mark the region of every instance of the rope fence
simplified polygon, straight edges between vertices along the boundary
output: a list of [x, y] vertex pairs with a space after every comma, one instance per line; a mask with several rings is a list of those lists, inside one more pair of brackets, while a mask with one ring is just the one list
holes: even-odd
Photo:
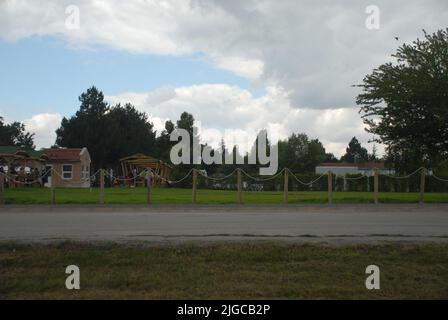
[[[320, 190], [326, 189], [328, 205], [333, 203], [333, 191], [354, 189], [352, 184], [350, 189], [348, 184], [359, 183], [366, 179], [365, 189], [373, 194], [373, 203], [379, 203], [380, 178], [379, 171], [375, 168], [372, 176], [365, 175], [355, 176], [338, 176], [329, 171], [307, 181], [301, 179], [288, 168], [284, 168], [276, 174], [267, 178], [255, 177], [239, 167], [226, 175], [219, 177], [208, 176], [205, 170], [191, 169], [181, 178], [177, 180], [170, 180], [159, 175], [155, 170], [149, 168], [131, 177], [120, 177], [101, 168], [89, 177], [81, 179], [81, 183], [89, 183], [91, 188], [93, 183], [99, 183], [100, 194], [99, 199], [100, 204], [105, 204], [105, 184], [106, 178], [124, 183], [133, 182], [135, 187], [136, 180], [143, 180], [147, 190], [147, 204], [153, 203], [151, 193], [154, 179], [158, 179], [171, 187], [183, 183], [191, 177], [192, 203], [197, 203], [197, 195], [199, 178], [204, 179], [208, 186], [222, 186], [226, 181], [237, 194], [236, 203], [243, 204], [243, 190], [253, 190], [250, 183], [263, 187], [259, 190], [264, 192], [264, 183], [273, 183], [279, 192], [283, 181], [283, 203], [287, 204], [291, 185], [295, 189], [304, 188], [314, 192], [317, 184]], [[53, 169], [49, 169], [30, 182], [0, 171], [0, 204], [4, 204], [4, 195], [5, 183], [24, 186], [42, 185], [42, 180], [51, 175], [51, 204], [56, 204], [56, 196], [55, 177], [64, 180], [65, 185], [71, 187], [79, 186], [79, 182], [73, 183], [63, 177], [60, 173]], [[409, 187], [409, 178], [419, 183], [419, 187], [415, 189], [419, 194], [419, 202], [424, 204], [425, 188], [428, 177], [447, 184], [448, 180], [429, 173], [427, 169], [422, 167], [404, 176], [397, 176], [388, 174], [380, 175], [384, 179], [391, 179], [398, 183], [407, 182]], [[321, 181], [325, 176], [327, 181]], [[420, 172], [419, 182], [417, 176]], [[229, 179], [233, 180], [229, 184]]]

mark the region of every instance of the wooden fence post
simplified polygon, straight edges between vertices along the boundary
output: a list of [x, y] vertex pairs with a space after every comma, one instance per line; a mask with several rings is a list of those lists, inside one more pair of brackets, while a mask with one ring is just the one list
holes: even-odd
[[378, 192], [379, 190], [379, 179], [378, 170], [376, 167], [374, 170], [374, 203], [377, 204], [378, 204], [379, 200]]
[[241, 170], [239, 167], [237, 170], [237, 200], [238, 204], [242, 204], [242, 179]]
[[424, 202], [424, 196], [425, 186], [426, 172], [426, 168], [422, 168], [421, 172], [420, 187], [420, 204], [423, 204]]
[[147, 182], [147, 204], [150, 205], [151, 203], [151, 174], [149, 170], [147, 172], [147, 178], [146, 176]]
[[55, 185], [55, 181], [56, 177], [55, 171], [53, 168], [50, 170], [51, 178], [51, 201], [50, 199], [51, 205], [55, 205], [56, 203]]
[[333, 179], [332, 181], [333, 176], [331, 171], [328, 171], [328, 204], [331, 205], [332, 205], [333, 201]]
[[193, 169], [193, 173], [192, 190], [192, 203], [195, 204], [196, 204], [197, 196], [197, 170], [195, 169]]
[[288, 189], [289, 185], [288, 178], [288, 170], [286, 169], [284, 169], [284, 195], [283, 200], [284, 204], [288, 204]]
[[3, 173], [0, 173], [0, 205], [4, 205], [5, 202], [4, 197], [4, 189], [5, 177]]
[[104, 171], [102, 168], [100, 171], [100, 204], [103, 205], [105, 204], [104, 185], [105, 183]]

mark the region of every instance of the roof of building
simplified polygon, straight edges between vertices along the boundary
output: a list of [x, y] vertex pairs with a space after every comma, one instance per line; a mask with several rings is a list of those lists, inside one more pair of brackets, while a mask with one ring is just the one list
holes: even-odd
[[83, 149], [81, 148], [52, 148], [54, 149], [49, 149], [45, 150], [45, 152], [51, 160], [57, 160], [74, 161], [78, 161], [80, 160], [80, 156]]
[[385, 163], [383, 162], [367, 162], [363, 163], [359, 163], [358, 165], [358, 169], [378, 169], [385, 169]]
[[0, 154], [4, 155], [8, 155], [15, 156], [13, 155], [21, 156], [27, 158], [33, 158], [38, 159], [46, 156], [44, 150], [38, 150], [40, 151], [25, 149], [21, 147], [13, 146], [0, 146]]
[[151, 156], [139, 153], [120, 159], [121, 164], [122, 163], [126, 163], [135, 165], [146, 166], [150, 166], [156, 164], [160, 164], [171, 168], [172, 167], [163, 161], [155, 158]]
[[345, 168], [356, 168], [360, 170], [373, 169], [377, 168], [378, 169], [385, 169], [385, 163], [383, 162], [373, 162], [355, 163], [351, 163], [344, 162], [340, 163], [323, 163], [317, 166], [320, 167], [324, 167]]

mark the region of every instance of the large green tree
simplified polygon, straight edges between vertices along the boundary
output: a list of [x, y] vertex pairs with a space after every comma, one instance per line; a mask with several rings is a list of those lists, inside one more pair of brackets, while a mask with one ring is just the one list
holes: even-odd
[[316, 166], [325, 161], [326, 157], [325, 149], [322, 144], [318, 139], [314, 139], [310, 140], [306, 134], [297, 134], [293, 133], [288, 139], [278, 142], [279, 150], [279, 168], [287, 167], [288, 168], [295, 172], [314, 172]]
[[369, 157], [368, 152], [365, 148], [361, 146], [360, 142], [358, 141], [356, 137], [353, 137], [349, 143], [348, 147], [346, 149], [346, 153], [342, 156], [341, 160], [345, 162], [352, 163], [356, 163], [365, 162], [369, 160]]
[[[194, 140], [199, 141], [199, 134], [195, 133], [194, 126], [195, 120], [193, 115], [187, 112], [183, 112], [180, 117], [180, 119], [176, 122], [177, 126], [176, 125], [177, 128], [186, 130], [189, 134], [190, 138], [190, 163], [193, 163], [193, 152]], [[202, 146], [201, 149], [202, 151]]]
[[83, 147], [87, 147], [91, 155], [94, 168], [104, 167], [108, 165], [108, 154], [111, 146], [110, 135], [110, 131], [107, 122], [106, 115], [110, 108], [108, 104], [104, 99], [104, 94], [95, 87], [91, 87], [78, 98], [81, 104], [75, 115], [68, 119], [64, 117], [62, 120], [61, 125], [56, 131], [57, 136], [56, 141], [56, 145], [62, 147], [76, 148]]
[[447, 158], [448, 150], [448, 29], [431, 34], [424, 33], [424, 39], [418, 39], [411, 44], [403, 44], [393, 56], [396, 61], [383, 64], [365, 77], [363, 83], [359, 86], [363, 92], [357, 96], [357, 104], [361, 106], [360, 111], [365, 122], [368, 126], [367, 131], [377, 136], [377, 141], [386, 145], [391, 153], [403, 161], [414, 161], [398, 164], [404, 167], [414, 167], [422, 165], [434, 165]]
[[138, 112], [132, 105], [128, 104], [123, 106], [119, 104], [112, 107], [105, 101], [103, 93], [93, 86], [79, 97], [81, 104], [79, 109], [74, 116], [68, 119], [64, 118], [61, 123], [61, 127], [56, 132], [57, 136], [56, 145], [62, 147], [71, 147], [73, 148], [84, 147], [88, 148], [92, 158], [94, 168], [116, 168], [120, 158], [131, 154], [138, 153], [154, 154], [155, 139], [155, 135], [152, 124], [145, 113]]
[[26, 149], [35, 149], [33, 138], [34, 140], [34, 133], [27, 132], [24, 124], [19, 122], [15, 122], [8, 124], [4, 123], [3, 117], [0, 117], [0, 146], [15, 146], [22, 147]]
[[[176, 123], [176, 128], [185, 130], [189, 133], [190, 139], [190, 164], [181, 164], [177, 166], [173, 166], [172, 175], [174, 179], [178, 179], [183, 176], [189, 171], [194, 168], [199, 168], [202, 166], [193, 164], [193, 150], [194, 140], [199, 141], [200, 138], [198, 133], [195, 133], [194, 127], [195, 121], [194, 116], [187, 112], [183, 112], [180, 117], [180, 118]], [[169, 131], [172, 127], [171, 128], [172, 122], [168, 123], [169, 128], [165, 130]], [[172, 142], [171, 146], [178, 142]], [[200, 144], [201, 152], [203, 147]], [[171, 147], [169, 151], [171, 151]]]
[[138, 111], [130, 104], [128, 103], [123, 106], [119, 104], [111, 108], [106, 117], [107, 132], [110, 134], [109, 139], [110, 148], [107, 154], [108, 163], [114, 163], [119, 159], [137, 153], [149, 154], [155, 157], [159, 156], [155, 146], [155, 133], [153, 129], [153, 125], [149, 120], [147, 114]]
[[156, 139], [156, 148], [158, 157], [162, 160], [166, 162], [170, 162], [170, 153], [171, 149], [174, 144], [174, 143], [170, 141], [170, 135], [173, 131], [175, 127], [174, 127], [173, 121], [169, 120], [165, 122], [165, 128]]

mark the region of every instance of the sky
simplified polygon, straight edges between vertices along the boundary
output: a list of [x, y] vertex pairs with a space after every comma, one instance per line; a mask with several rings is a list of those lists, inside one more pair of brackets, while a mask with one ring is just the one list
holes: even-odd
[[350, 139], [355, 136], [371, 151], [371, 135], [366, 132], [355, 101], [359, 89], [353, 86], [360, 83], [375, 67], [392, 60], [391, 56], [399, 46], [423, 36], [423, 29], [429, 32], [448, 27], [448, 0], [347, 0], [343, 1], [327, 0], [225, 0], [127, 0], [67, 0], [47, 1], [25, 0], [0, 0], [0, 115], [7, 121], [22, 121], [35, 136], [37, 148], [52, 146], [55, 140], [55, 132], [62, 118], [72, 116], [79, 107], [78, 96], [93, 84], [102, 90], [110, 104], [131, 102], [138, 109], [148, 113], [157, 130], [162, 130], [166, 119], [177, 120], [183, 111], [191, 112], [201, 124], [203, 142], [216, 143], [227, 130], [239, 136], [263, 129], [273, 130], [282, 139], [294, 132], [307, 134], [322, 141], [327, 151], [341, 157]]

